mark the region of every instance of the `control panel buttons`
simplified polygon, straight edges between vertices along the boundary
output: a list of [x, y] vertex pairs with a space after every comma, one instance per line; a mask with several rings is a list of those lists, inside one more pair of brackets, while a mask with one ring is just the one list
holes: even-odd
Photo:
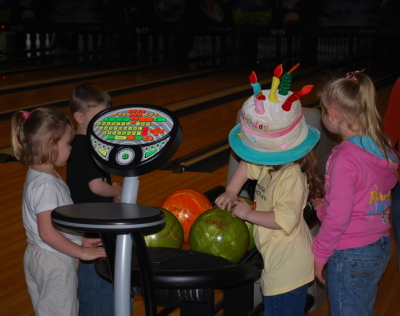
[[116, 155], [116, 162], [120, 165], [127, 165], [131, 163], [134, 159], [135, 157], [135, 153], [132, 149], [128, 148], [123, 148], [119, 150]]

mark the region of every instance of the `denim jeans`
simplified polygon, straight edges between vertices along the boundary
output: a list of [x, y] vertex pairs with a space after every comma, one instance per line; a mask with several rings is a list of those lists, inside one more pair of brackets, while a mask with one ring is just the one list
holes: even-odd
[[392, 225], [396, 243], [397, 255], [397, 259], [399, 270], [400, 268], [400, 184], [398, 181], [396, 185], [392, 190], [392, 205], [391, 209], [392, 215]]
[[264, 316], [305, 316], [305, 310], [306, 300], [308, 288], [308, 283], [302, 286], [289, 292], [273, 296], [264, 296]]
[[96, 273], [93, 261], [81, 261], [78, 271], [78, 289], [79, 311], [79, 316], [110, 316], [114, 315], [114, 300], [112, 284], [104, 280]]
[[391, 241], [390, 236], [386, 237], [381, 237], [377, 242], [361, 247], [342, 250], [336, 250], [333, 255], [329, 258], [327, 269], [327, 276], [328, 294], [331, 316], [369, 316], [373, 315], [373, 307], [377, 292], [377, 286], [380, 279], [387, 266], [390, 257], [391, 249]]

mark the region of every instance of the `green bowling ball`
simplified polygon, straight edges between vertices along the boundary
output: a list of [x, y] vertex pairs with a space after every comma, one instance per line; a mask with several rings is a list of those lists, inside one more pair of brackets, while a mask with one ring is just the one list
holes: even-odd
[[163, 229], [155, 234], [143, 236], [148, 247], [158, 247], [177, 248], [181, 248], [183, 244], [183, 240], [184, 236], [182, 227], [178, 219], [170, 212], [162, 208], [158, 208], [163, 212], [165, 216], [165, 225]]
[[203, 213], [194, 222], [190, 231], [189, 239], [190, 247], [192, 250], [206, 253], [222, 257], [234, 263], [240, 262], [240, 260], [248, 250], [249, 240], [249, 231], [244, 221], [238, 218], [233, 218], [230, 212], [218, 208], [214, 208]]
[[[250, 239], [249, 244], [248, 251], [253, 250], [256, 246], [254, 240], [253, 231], [254, 233], [254, 224], [247, 221], [245, 221], [246, 224], [249, 231]], [[241, 198], [245, 200], [251, 208], [253, 208], [254, 202], [250, 199], [246, 197], [240, 196], [238, 197]]]

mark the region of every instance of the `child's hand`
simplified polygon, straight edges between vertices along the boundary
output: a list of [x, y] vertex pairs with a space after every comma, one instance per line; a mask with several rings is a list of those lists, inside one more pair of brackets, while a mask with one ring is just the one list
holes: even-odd
[[228, 191], [226, 191], [226, 192], [222, 194], [215, 200], [215, 204], [221, 209], [225, 209], [225, 208], [229, 211], [230, 211], [233, 205], [233, 202], [237, 201], [237, 196], [235, 193]]
[[325, 199], [323, 198], [313, 198], [315, 199], [311, 199], [312, 204], [314, 209], [317, 210], [320, 208], [325, 201]]
[[82, 247], [82, 254], [80, 259], [85, 260], [93, 260], [97, 258], [104, 257], [106, 257], [105, 249], [102, 247]]
[[232, 211], [232, 217], [237, 217], [241, 219], [246, 220], [247, 216], [252, 210], [248, 203], [243, 199], [242, 198], [238, 198], [238, 199], [239, 200], [234, 202], [234, 207]]
[[112, 185], [113, 186], [118, 188], [119, 190], [119, 194], [115, 196], [114, 197], [114, 201], [118, 203], [120, 202], [121, 198], [122, 190], [121, 183], [117, 182], [113, 182]]
[[324, 284], [327, 282], [323, 279], [322, 274], [325, 264], [317, 263], [315, 260], [314, 263], [314, 269], [315, 275], [319, 281], [323, 284]]
[[98, 247], [102, 245], [102, 242], [100, 238], [82, 238], [82, 247]]

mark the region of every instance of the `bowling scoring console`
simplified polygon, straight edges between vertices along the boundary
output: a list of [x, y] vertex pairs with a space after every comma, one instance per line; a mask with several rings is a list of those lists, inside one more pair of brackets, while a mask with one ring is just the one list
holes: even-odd
[[183, 136], [181, 128], [178, 121], [169, 110], [157, 106], [142, 104], [133, 104], [109, 108], [95, 115], [88, 126], [88, 139], [90, 151], [99, 167], [114, 175], [127, 177], [137, 176], [148, 173], [158, 168], [167, 162], [173, 156], [180, 144]]

